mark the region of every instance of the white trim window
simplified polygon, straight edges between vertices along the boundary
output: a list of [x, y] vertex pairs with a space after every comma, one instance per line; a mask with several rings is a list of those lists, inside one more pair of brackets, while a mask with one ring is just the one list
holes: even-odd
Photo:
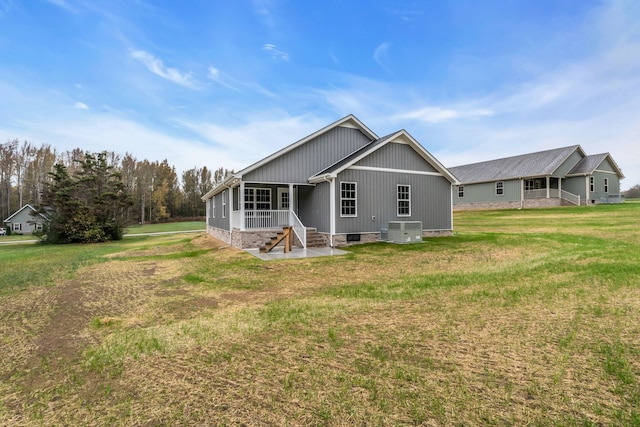
[[499, 181], [495, 183], [495, 192], [496, 196], [500, 196], [504, 195], [504, 183], [503, 181]]
[[227, 214], [226, 207], [227, 209], [226, 200], [226, 190], [223, 190], [222, 193], [222, 197], [222, 218], [226, 218], [226, 212]]
[[271, 188], [245, 188], [244, 202], [245, 204], [245, 211], [264, 210], [271, 210]]
[[590, 181], [590, 192], [595, 192], [595, 180], [593, 176], [590, 176], [589, 183]]
[[340, 202], [341, 210], [340, 217], [357, 217], [357, 184], [354, 182], [340, 182]]
[[604, 192], [607, 193], [609, 192], [609, 183], [608, 178], [604, 178]]
[[411, 186], [407, 185], [397, 184], [397, 215], [404, 217], [411, 215]]
[[12, 226], [12, 231], [22, 231], [22, 223], [13, 223]]
[[35, 230], [38, 231], [42, 231], [43, 229], [43, 224], [41, 223], [36, 223], [35, 226]]
[[465, 186], [462, 185], [458, 186], [458, 198], [464, 198], [464, 187]]

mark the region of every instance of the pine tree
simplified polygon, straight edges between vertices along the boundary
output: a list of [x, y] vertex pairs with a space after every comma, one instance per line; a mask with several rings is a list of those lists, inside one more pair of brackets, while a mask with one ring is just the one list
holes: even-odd
[[43, 194], [43, 202], [40, 211], [49, 217], [50, 222], [43, 240], [48, 243], [90, 243], [121, 239], [124, 229], [124, 221], [126, 210], [131, 204], [130, 198], [126, 191], [120, 174], [108, 162], [107, 152], [95, 154], [86, 152], [81, 160], [75, 160], [74, 174], [70, 175], [66, 166], [60, 162], [56, 164], [52, 173], [52, 182], [47, 185]]

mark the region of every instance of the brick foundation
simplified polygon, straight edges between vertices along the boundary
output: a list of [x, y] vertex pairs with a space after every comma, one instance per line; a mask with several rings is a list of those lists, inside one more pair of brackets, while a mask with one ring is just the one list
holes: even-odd
[[495, 202], [462, 203], [453, 205], [453, 211], [472, 210], [508, 209], [531, 208], [542, 208], [564, 206], [562, 199], [556, 198], [543, 198], [539, 199], [525, 199], [523, 203], [519, 201]]

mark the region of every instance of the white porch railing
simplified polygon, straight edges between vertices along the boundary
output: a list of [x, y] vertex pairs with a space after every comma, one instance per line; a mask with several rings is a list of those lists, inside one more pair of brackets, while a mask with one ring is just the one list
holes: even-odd
[[293, 228], [294, 232], [302, 243], [302, 247], [306, 249], [306, 228], [294, 212], [290, 210], [290, 224]]
[[289, 226], [289, 210], [245, 210], [244, 226], [244, 230], [263, 229], [274, 229]]
[[580, 206], [580, 196], [563, 190], [561, 192], [561, 198], [564, 200], [568, 201], [573, 204]]
[[[237, 211], [232, 211], [231, 220], [231, 225], [244, 231], [272, 229], [278, 229], [284, 227], [292, 226], [295, 234], [306, 249], [306, 228], [294, 212], [287, 210], [246, 210], [244, 220], [241, 217], [241, 211]], [[244, 228], [242, 226], [244, 221]]]
[[[547, 189], [546, 188], [542, 189], [524, 190], [524, 199], [534, 199], [547, 198]], [[560, 196], [559, 190], [554, 188], [549, 188], [549, 198], [559, 198]]]

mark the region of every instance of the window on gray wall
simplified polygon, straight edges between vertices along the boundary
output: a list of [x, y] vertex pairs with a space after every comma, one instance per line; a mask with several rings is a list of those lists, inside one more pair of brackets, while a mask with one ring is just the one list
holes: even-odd
[[464, 186], [458, 186], [458, 198], [464, 198]]
[[353, 217], [357, 216], [356, 201], [357, 203], [357, 187], [355, 182], [341, 182], [340, 195], [341, 217]]
[[226, 218], [226, 191], [225, 189], [222, 193], [222, 218]]
[[411, 187], [408, 185], [397, 185], [397, 216], [411, 216]]
[[595, 192], [595, 181], [593, 176], [591, 176], [590, 179], [590, 192]]
[[503, 195], [504, 193], [504, 182], [500, 181], [501, 182], [496, 182], [495, 187], [495, 194], [498, 195]]
[[604, 192], [607, 193], [609, 192], [609, 185], [608, 178], [605, 178], [604, 181]]

